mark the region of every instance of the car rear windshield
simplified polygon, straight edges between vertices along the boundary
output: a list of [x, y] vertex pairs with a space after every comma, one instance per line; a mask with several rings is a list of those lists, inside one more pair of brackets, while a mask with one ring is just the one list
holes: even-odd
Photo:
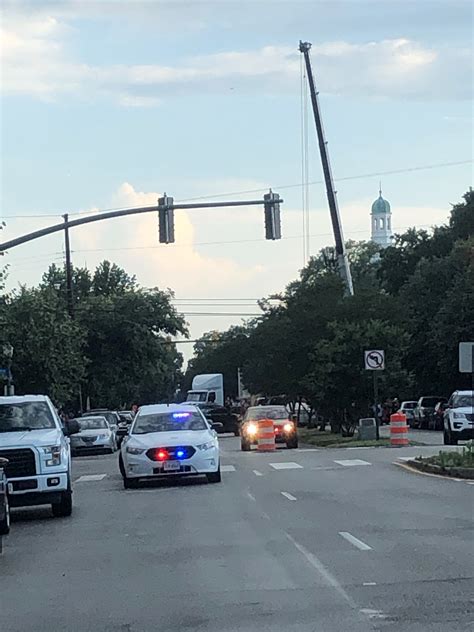
[[426, 397], [422, 399], [421, 404], [422, 407], [435, 408], [436, 404], [440, 402], [447, 402], [446, 398], [440, 397]]
[[[95, 415], [98, 415], [105, 418], [109, 424], [113, 425], [117, 425], [117, 420], [118, 422], [116, 415], [112, 412], [108, 412], [104, 411], [106, 412], [95, 413]], [[90, 414], [85, 414], [84, 413], [83, 418], [94, 416], [92, 413], [88, 413]]]
[[86, 418], [81, 418], [77, 420], [79, 424], [81, 430], [102, 429], [106, 429], [107, 425], [106, 420], [102, 417], [84, 417]]
[[453, 408], [472, 407], [474, 407], [474, 394], [467, 394], [463, 395], [459, 395], [454, 398], [453, 404]]
[[417, 403], [415, 402], [404, 402], [403, 404], [403, 408], [406, 409], [413, 409], [416, 407]]
[[9, 432], [31, 430], [51, 429], [56, 427], [54, 419], [51, 410], [46, 402], [20, 402], [14, 403], [0, 404], [0, 432]]
[[208, 426], [200, 414], [196, 411], [177, 411], [173, 412], [145, 414], [140, 414], [136, 419], [133, 427], [132, 434], [145, 434], [159, 432], [192, 431], [199, 431], [208, 429]]
[[260, 408], [250, 409], [247, 411], [246, 420], [254, 421], [266, 419], [277, 420], [287, 420], [289, 417], [288, 413], [284, 407], [276, 407], [272, 408], [262, 407]]

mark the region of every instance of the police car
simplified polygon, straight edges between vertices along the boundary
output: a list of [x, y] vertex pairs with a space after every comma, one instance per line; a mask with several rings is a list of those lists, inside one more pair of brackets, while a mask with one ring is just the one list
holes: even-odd
[[120, 449], [119, 464], [125, 489], [135, 486], [141, 481], [160, 478], [205, 475], [209, 483], [217, 483], [221, 481], [219, 446], [216, 429], [222, 424], [210, 424], [198, 407], [181, 406], [176, 404], [164, 405], [142, 405], [136, 416], [128, 434], [124, 439]]

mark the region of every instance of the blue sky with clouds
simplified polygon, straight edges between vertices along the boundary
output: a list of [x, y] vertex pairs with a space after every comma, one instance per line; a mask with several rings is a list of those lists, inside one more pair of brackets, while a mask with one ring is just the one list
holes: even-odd
[[[299, 38], [313, 42], [312, 55], [334, 171], [346, 238], [366, 239], [369, 235], [369, 208], [378, 190], [379, 172], [468, 160], [472, 157], [472, 4], [464, 0], [395, 0], [331, 2], [267, 1], [254, 2], [106, 1], [70, 0], [22, 2], [5, 0], [2, 4], [2, 127], [1, 202], [6, 239], [56, 220], [41, 216], [154, 202], [163, 190], [178, 199], [258, 189], [291, 185], [301, 182], [301, 111]], [[301, 188], [281, 189], [285, 199], [283, 226], [285, 239], [274, 244], [263, 241], [263, 221], [259, 210], [181, 213], [177, 217], [176, 246], [157, 246], [156, 217], [129, 218], [78, 229], [72, 234], [75, 264], [93, 266], [106, 256], [136, 275], [144, 286], [173, 287], [179, 299], [258, 297], [280, 289], [297, 274], [302, 264]], [[451, 204], [458, 201], [472, 181], [472, 163], [382, 176], [383, 191], [392, 204], [395, 228], [444, 222]], [[10, 287], [37, 282], [50, 260], [62, 261], [62, 242], [58, 235], [10, 251]], [[312, 253], [332, 241], [323, 185], [310, 187], [310, 225]], [[238, 317], [200, 317], [190, 317], [193, 335], [238, 321]], [[310, 180], [322, 180], [312, 123], [309, 129]], [[375, 174], [362, 179], [343, 179], [360, 174]], [[183, 304], [185, 311], [199, 311]]]

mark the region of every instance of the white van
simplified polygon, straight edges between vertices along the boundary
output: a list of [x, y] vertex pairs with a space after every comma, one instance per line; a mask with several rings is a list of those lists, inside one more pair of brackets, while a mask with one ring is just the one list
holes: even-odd
[[78, 431], [77, 422], [69, 422], [65, 429], [49, 397], [42, 395], [0, 397], [0, 456], [9, 460], [6, 469], [10, 507], [51, 504], [53, 515], [57, 517], [70, 516], [72, 511], [71, 461], [70, 443], [67, 436]]

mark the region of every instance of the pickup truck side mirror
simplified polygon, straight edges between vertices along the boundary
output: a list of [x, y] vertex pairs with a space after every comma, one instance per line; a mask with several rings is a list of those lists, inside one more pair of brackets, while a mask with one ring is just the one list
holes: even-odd
[[76, 434], [80, 432], [80, 426], [78, 421], [74, 419], [70, 420], [65, 421], [64, 429], [64, 433], [66, 436], [70, 436], [74, 434]]

